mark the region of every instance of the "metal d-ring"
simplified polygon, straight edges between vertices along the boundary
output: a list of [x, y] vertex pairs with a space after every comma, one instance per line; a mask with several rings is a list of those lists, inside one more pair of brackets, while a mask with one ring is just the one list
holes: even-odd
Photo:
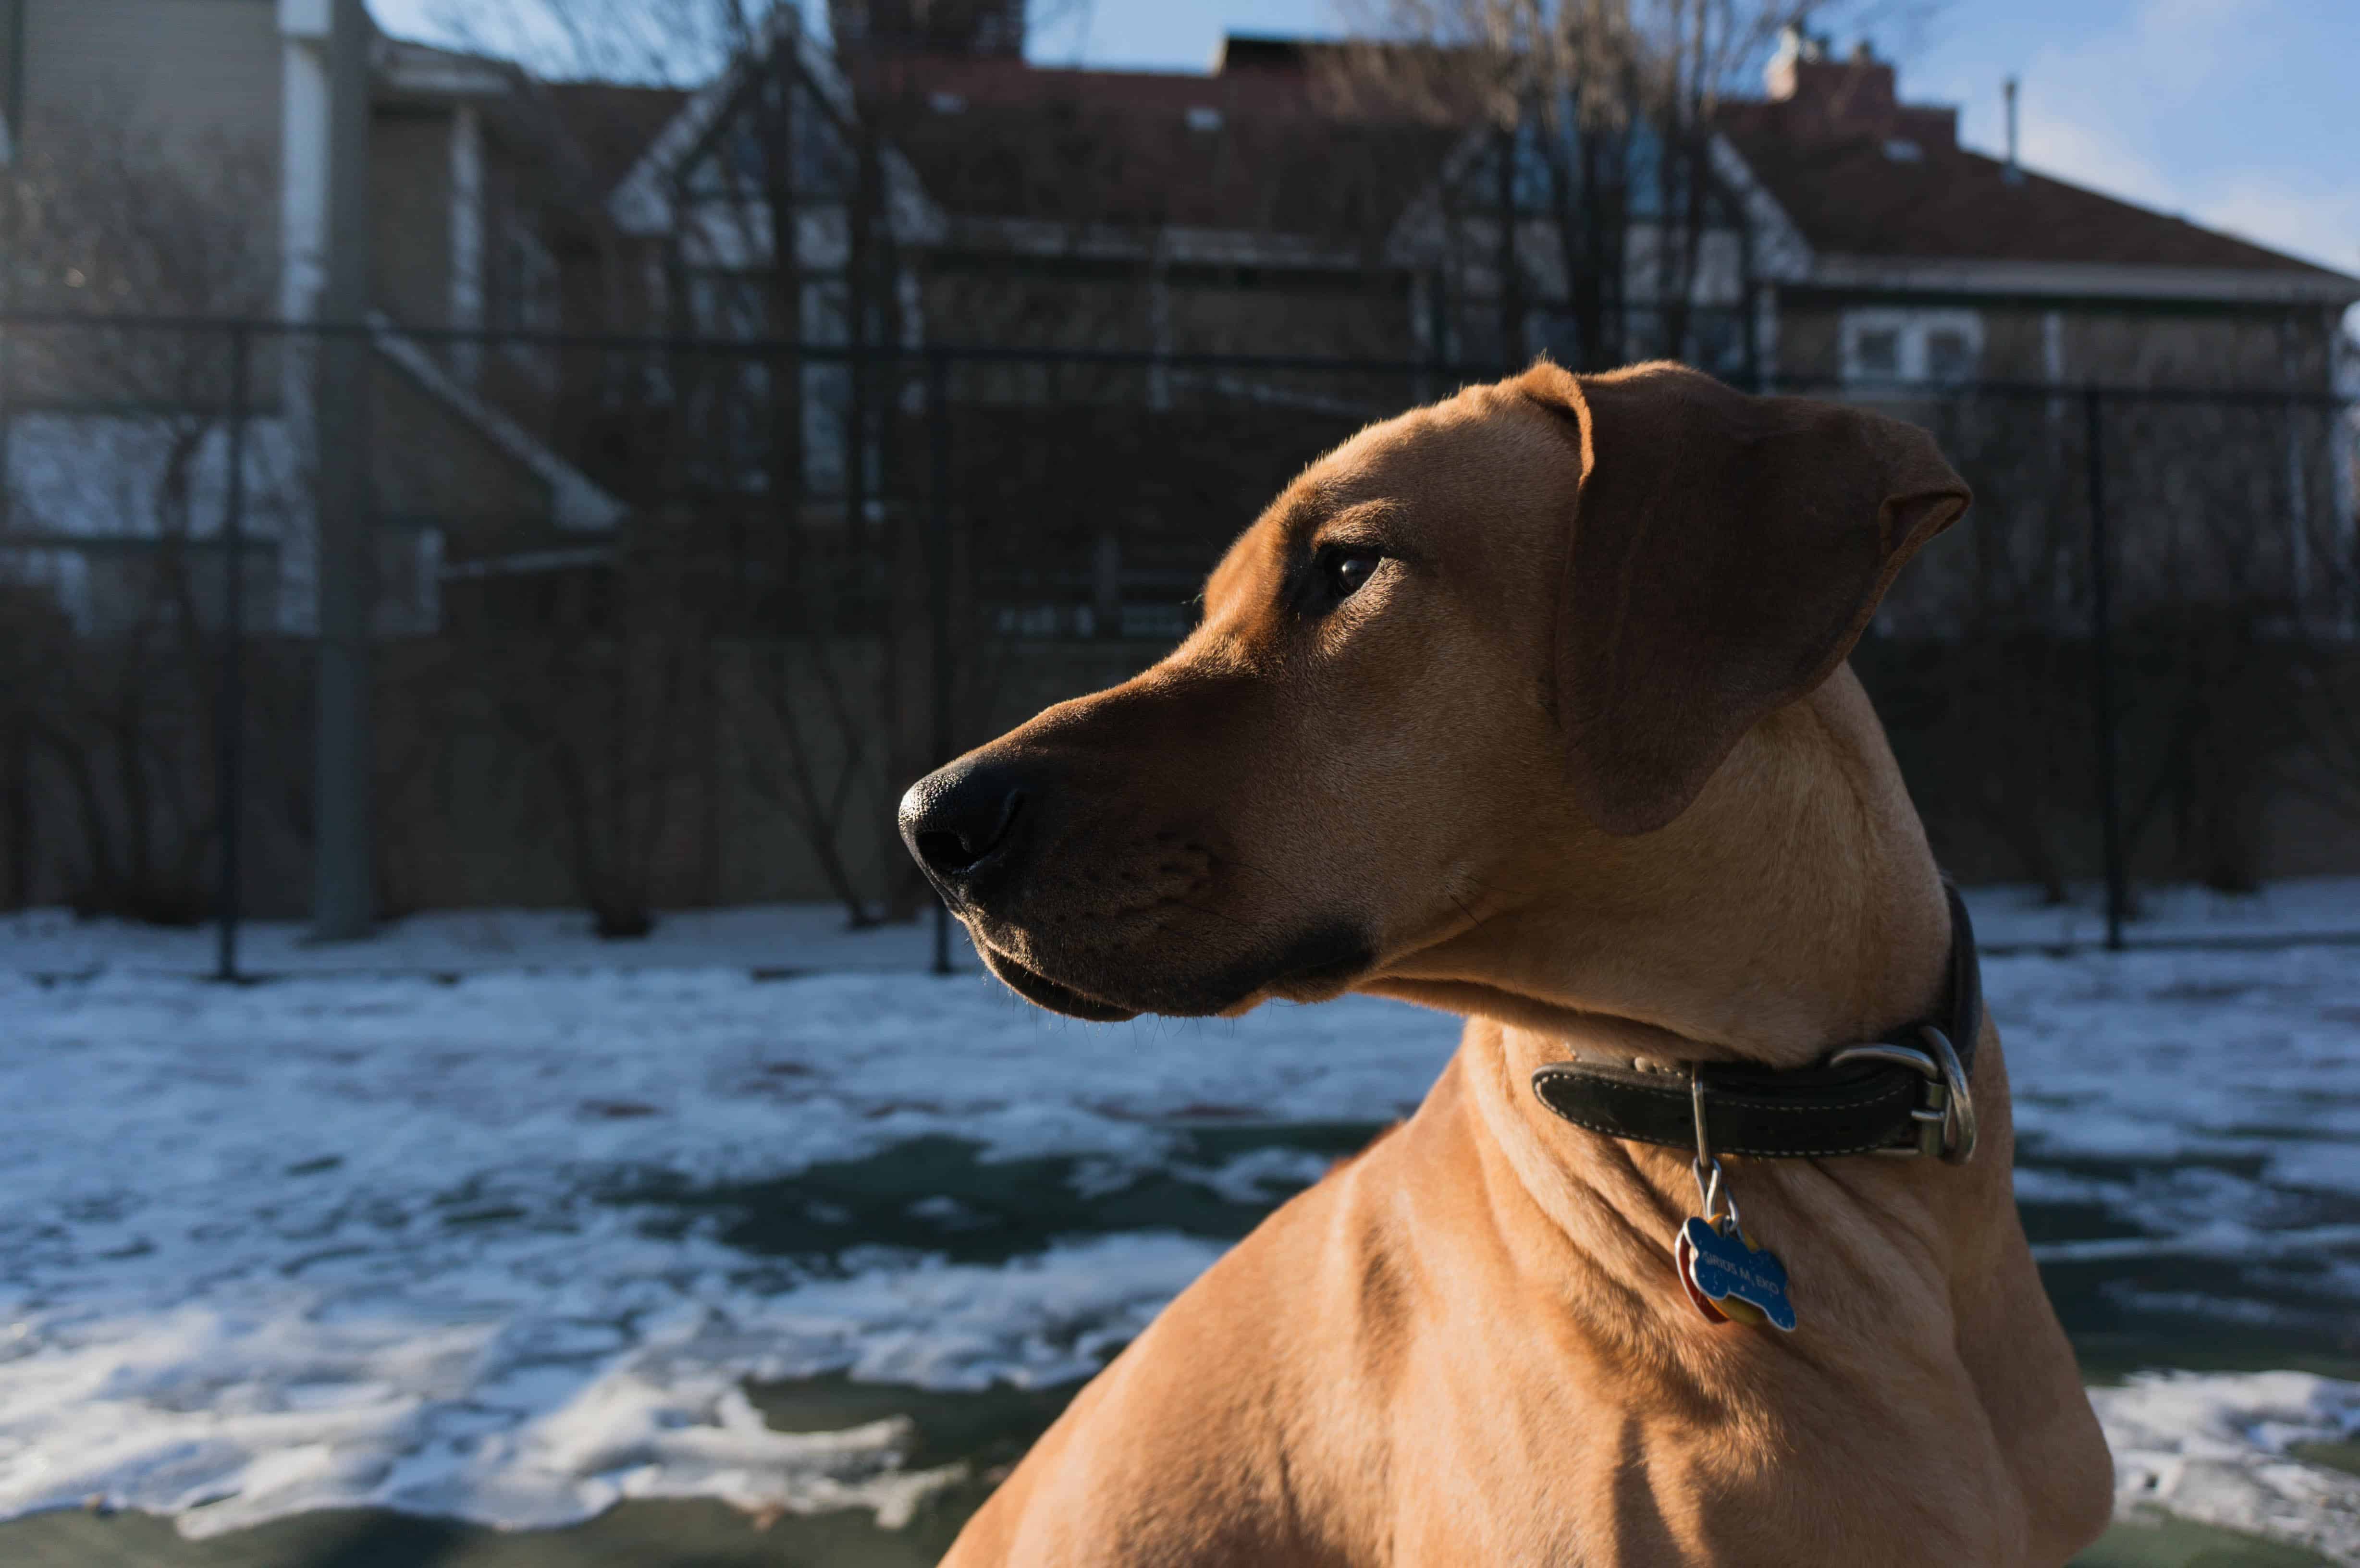
[[1881, 1062], [1909, 1067], [1928, 1081], [1926, 1103], [1909, 1112], [1918, 1128], [1917, 1141], [1874, 1152], [1906, 1157], [1930, 1156], [1959, 1166], [1971, 1160], [1977, 1142], [1978, 1124], [1965, 1072], [1945, 1033], [1931, 1024], [1919, 1026], [1928, 1051], [1885, 1041], [1864, 1043], [1835, 1052], [1827, 1062], [1831, 1068], [1857, 1062]]
[[1939, 1155], [1946, 1162], [1962, 1166], [1972, 1160], [1978, 1140], [1978, 1123], [1972, 1091], [1965, 1070], [1946, 1033], [1929, 1023], [1920, 1027], [1920, 1034], [1939, 1063], [1947, 1094], [1944, 1109], [1943, 1141]]

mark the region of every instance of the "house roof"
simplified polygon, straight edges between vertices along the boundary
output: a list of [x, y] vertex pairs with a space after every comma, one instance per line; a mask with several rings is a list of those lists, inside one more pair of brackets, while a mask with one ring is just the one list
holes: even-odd
[[2004, 161], [1934, 140], [1865, 135], [1823, 137], [1785, 134], [1778, 103], [1740, 103], [1724, 108], [1721, 125], [1736, 149], [1815, 250], [1860, 256], [2088, 264], [2293, 272], [2326, 281], [2341, 276], [2265, 247], [2027, 169], [2012, 180]]
[[373, 27], [370, 60], [375, 95], [439, 98], [497, 97], [508, 93], [522, 74], [515, 64], [485, 55], [432, 46], [376, 32]]
[[664, 87], [627, 85], [600, 82], [558, 82], [542, 84], [540, 91], [564, 133], [585, 160], [587, 174], [599, 191], [609, 191], [628, 173], [665, 125], [677, 115], [691, 95], [686, 90]]
[[476, 101], [528, 144], [550, 152], [549, 132], [555, 130], [571, 176], [584, 180], [602, 196], [628, 172], [661, 130], [677, 116], [691, 93], [680, 89], [593, 81], [547, 82], [535, 79], [513, 62], [379, 34], [372, 44], [372, 63], [377, 100]]
[[[1301, 38], [1229, 36], [1210, 74], [1043, 69], [1014, 56], [874, 52], [838, 66], [792, 28], [807, 70], [840, 106], [869, 119], [937, 210], [952, 218], [1212, 230], [1346, 244], [1375, 242], [1430, 189], [1465, 137], [1464, 114], [1385, 108], [1375, 85], [1347, 104], [1327, 69], [1349, 46]], [[2070, 273], [2070, 292], [2337, 301], [2360, 299], [2360, 279], [1958, 147], [1955, 109], [1899, 102], [1893, 67], [1863, 52], [1843, 62], [1811, 57], [1774, 63], [1771, 98], [1724, 103], [1719, 117], [1724, 141], [1811, 254], [1807, 270], [1821, 281], [1869, 286], [1886, 274], [1973, 291], [2033, 291]], [[653, 199], [636, 187], [690, 150], [727, 97], [731, 77], [694, 95], [586, 82], [553, 87], [601, 169], [625, 180], [615, 200], [635, 214]]]
[[1286, 234], [1343, 242], [1377, 239], [1432, 178], [1459, 133], [1405, 119], [1347, 114], [1326, 103], [1308, 72], [1298, 69], [1232, 68], [1213, 75], [1043, 69], [1007, 58], [901, 56], [864, 61], [855, 79], [861, 109], [907, 157], [930, 197], [954, 216], [1183, 226]]
[[1901, 102], [1894, 66], [1862, 48], [1843, 60], [1826, 57], [1817, 41], [1793, 30], [1765, 73], [1766, 99], [1724, 103], [1718, 118], [1726, 141], [1814, 255], [1810, 275], [1822, 281], [1859, 284], [1895, 280], [1972, 290], [2117, 292], [2147, 297], [2335, 301], [2360, 298], [2360, 282], [2245, 240], [1962, 148], [1957, 143], [1955, 109]]
[[[756, 58], [768, 58], [767, 50], [791, 49], [803, 77], [837, 114], [849, 116], [855, 110], [851, 94], [831, 55], [802, 27], [800, 11], [793, 5], [772, 7], [762, 25], [762, 52], [754, 58], [742, 51], [733, 56], [716, 78], [686, 94], [606, 194], [607, 213], [625, 232], [643, 234], [660, 231], [677, 219], [672, 201], [674, 179], [714, 132], [744, 86]], [[889, 148], [886, 160], [898, 205], [911, 205], [905, 164]]]

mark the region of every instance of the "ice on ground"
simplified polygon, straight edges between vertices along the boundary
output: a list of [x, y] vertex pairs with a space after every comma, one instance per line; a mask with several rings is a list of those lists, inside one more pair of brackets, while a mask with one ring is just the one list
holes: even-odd
[[[790, 1203], [802, 1173], [954, 1137], [998, 1161], [1059, 1156], [1082, 1206], [1151, 1175], [1250, 1206], [1316, 1177], [1323, 1158], [1294, 1146], [1193, 1142], [1186, 1125], [1382, 1124], [1415, 1105], [1453, 1048], [1455, 1020], [1361, 997], [1219, 1022], [1084, 1026], [1032, 1010], [982, 978], [858, 972], [767, 982], [745, 967], [302, 977], [232, 988], [114, 964], [77, 980], [0, 973], [0, 1517], [104, 1497], [203, 1533], [302, 1509], [369, 1502], [516, 1527], [576, 1519], [626, 1496], [704, 1495], [758, 1509], [861, 1506], [897, 1519], [948, 1476], [907, 1468], [908, 1434], [890, 1423], [819, 1435], [765, 1432], [740, 1393], [745, 1381], [829, 1372], [942, 1389], [1061, 1382], [1087, 1373], [1219, 1254], [1218, 1238], [1104, 1225], [976, 1262], [918, 1247], [845, 1245], [810, 1256], [766, 1255], [733, 1240], [727, 1212], [660, 1203], [649, 1193], [741, 1182]], [[2196, 1274], [2139, 1284], [2223, 1323], [2267, 1309], [2216, 1283], [2243, 1269], [2294, 1272], [2348, 1323], [2360, 1310], [2360, 951], [1997, 958], [1986, 971], [2017, 1094], [2025, 1198], [2106, 1214], [2104, 1233], [2044, 1242], [2051, 1257], [2198, 1255]], [[2218, 1398], [2123, 1407], [2109, 1428], [2137, 1453], [2196, 1454], [2280, 1493], [2316, 1535], [2339, 1495], [2287, 1451], [2261, 1395], [2223, 1385]], [[978, 1194], [919, 1192], [908, 1209], [951, 1237]], [[2135, 1500], [2202, 1517], [2227, 1483], [2198, 1479]], [[832, 1200], [812, 1194], [804, 1208], [825, 1231]]]
[[2360, 1432], [2360, 1384], [2283, 1371], [2244, 1375], [2172, 1373], [2137, 1377], [2125, 1387], [2092, 1389], [2092, 1399], [2114, 1456], [2118, 1515], [2134, 1518], [2143, 1510], [2168, 1511], [2197, 1521], [2299, 1544], [2338, 1562], [2360, 1563], [2360, 1476], [2300, 1462], [2289, 1451], [2301, 1443], [2345, 1443]]

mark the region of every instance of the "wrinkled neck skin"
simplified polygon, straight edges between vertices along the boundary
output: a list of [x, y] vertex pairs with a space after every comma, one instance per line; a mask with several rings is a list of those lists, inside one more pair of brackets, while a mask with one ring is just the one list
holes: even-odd
[[[1666, 1351], [1696, 1339], [1666, 1264], [1672, 1233], [1699, 1204], [1688, 1153], [1598, 1137], [1556, 1118], [1528, 1088], [1535, 1067], [1571, 1056], [1743, 1061], [1788, 1068], [1940, 1010], [1947, 979], [1949, 918], [1938, 871], [1874, 713], [1848, 667], [1749, 734], [1690, 808], [1663, 831], [1635, 838], [1609, 838], [1577, 822], [1532, 844], [1518, 886], [1499, 867], [1470, 880], [1475, 923], [1394, 965], [1364, 988], [1470, 1016], [1458, 1064], [1490, 1150], [1549, 1224], [1633, 1305], [1629, 1333]], [[1981, 1156], [1965, 1173], [1898, 1159], [1725, 1160], [1749, 1230], [1795, 1269], [1797, 1308], [1807, 1315], [1852, 1262], [1812, 1254], [1894, 1246], [1939, 1272], [1954, 1251], [1946, 1234], [1969, 1194], [2013, 1225], [2006, 1175], [2010, 1154], [2004, 1073], [1988, 1028], [1976, 1073], [1984, 1126]], [[1911, 1288], [1942, 1294], [1948, 1282], [1928, 1274]]]

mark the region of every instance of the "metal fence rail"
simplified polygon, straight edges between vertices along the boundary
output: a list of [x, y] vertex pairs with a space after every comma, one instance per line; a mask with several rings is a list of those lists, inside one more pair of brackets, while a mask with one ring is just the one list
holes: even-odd
[[[890, 802], [909, 779], [1042, 705], [1142, 668], [1193, 624], [1195, 588], [1222, 547], [1306, 462], [1365, 422], [1500, 373], [1494, 366], [1111, 350], [442, 332], [17, 313], [0, 331], [0, 903], [53, 902], [152, 920], [218, 920], [228, 977], [240, 912], [299, 913], [323, 801], [311, 760], [322, 578], [358, 567], [367, 590], [367, 814], [385, 906], [578, 901], [612, 935], [641, 931], [661, 904], [832, 897], [857, 920], [907, 917], [929, 902], [892, 842]], [[1863, 400], [1928, 426], [1978, 493], [1969, 526], [1911, 568], [1856, 656], [1944, 860], [1964, 874], [2048, 885], [2103, 876], [2115, 943], [2142, 877], [2194, 876], [2230, 887], [2287, 863], [2287, 822], [2360, 865], [2359, 423], [2338, 398], [2275, 389], [1786, 381], [1767, 388]], [[311, 412], [325, 348], [367, 351], [362, 450], [322, 449]]]

